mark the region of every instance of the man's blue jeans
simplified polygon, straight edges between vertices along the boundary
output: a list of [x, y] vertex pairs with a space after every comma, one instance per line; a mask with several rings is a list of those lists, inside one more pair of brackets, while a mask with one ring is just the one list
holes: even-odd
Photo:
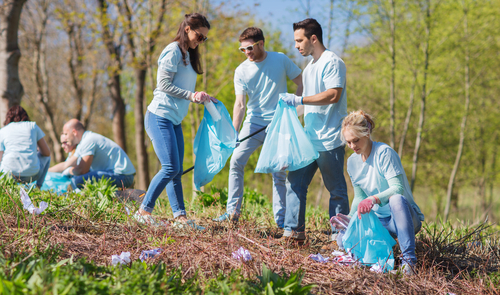
[[167, 194], [174, 217], [186, 214], [184, 203], [181, 179], [183, 171], [184, 143], [182, 128], [181, 124], [175, 125], [169, 120], [147, 111], [145, 118], [145, 129], [152, 142], [154, 150], [161, 164], [161, 170], [155, 175], [150, 184], [141, 206], [144, 211], [152, 213], [155, 205], [155, 201], [166, 187]]
[[[227, 213], [232, 214], [239, 215], [241, 211], [241, 207], [243, 199], [244, 185], [244, 168], [251, 155], [257, 148], [263, 144], [266, 135], [265, 131], [261, 131], [250, 138], [241, 143], [234, 151], [230, 161], [230, 165], [228, 187]], [[286, 185], [285, 187], [286, 176], [285, 172], [272, 173], [273, 181], [273, 208], [274, 218], [279, 228], [283, 228], [286, 208]], [[249, 123], [244, 123], [239, 135], [240, 140], [265, 126]]]
[[311, 182], [316, 171], [319, 167], [325, 186], [330, 193], [329, 208], [329, 212], [330, 218], [338, 213], [349, 214], [349, 207], [346, 182], [344, 175], [344, 163], [345, 147], [342, 146], [329, 151], [319, 152], [319, 157], [316, 161], [301, 169], [289, 172], [286, 183], [287, 192], [286, 199], [287, 208], [285, 216], [285, 236], [291, 236], [292, 232], [303, 233], [305, 230], [305, 217], [307, 194], [308, 187]]
[[126, 175], [118, 174], [111, 170], [106, 171], [91, 171], [85, 174], [81, 175], [76, 175], [71, 178], [71, 185], [73, 189], [79, 188], [83, 187], [86, 180], [94, 178], [94, 179], [99, 180], [102, 178], [106, 178], [110, 180], [115, 185], [119, 188], [128, 188], [133, 186], [134, 180], [134, 175]]

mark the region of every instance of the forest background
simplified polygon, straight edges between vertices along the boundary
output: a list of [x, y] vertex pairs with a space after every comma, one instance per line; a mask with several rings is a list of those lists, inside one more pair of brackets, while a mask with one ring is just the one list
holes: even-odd
[[[265, 50], [285, 52], [303, 69], [309, 59], [299, 56], [294, 48], [292, 24], [307, 17], [316, 18], [323, 26], [325, 45], [343, 58], [348, 68], [347, 85], [348, 111], [363, 109], [377, 118], [374, 139], [391, 145], [400, 155], [416, 199], [428, 221], [442, 218], [476, 223], [488, 218], [497, 223], [500, 217], [499, 176], [500, 112], [496, 98], [499, 92], [500, 44], [500, 0], [425, 0], [403, 1], [298, 0], [285, 2], [279, 14], [282, 19], [271, 22], [268, 14], [257, 15], [243, 1], [111, 0], [53, 0], [7, 1], [3, 0], [0, 21], [3, 29], [14, 20], [12, 9], [19, 11], [18, 49], [3, 45], [9, 31], [4, 29], [0, 37], [0, 63], [13, 60], [7, 52], [20, 52], [17, 84], [5, 81], [5, 67], [0, 69], [1, 115], [2, 119], [9, 104], [21, 103], [46, 134], [54, 163], [66, 159], [58, 140], [63, 124], [70, 118], [79, 118], [90, 130], [111, 138], [126, 150], [136, 167], [136, 188], [146, 189], [152, 176], [159, 170], [159, 163], [144, 129], [144, 114], [156, 84], [157, 58], [164, 47], [172, 41], [185, 13], [198, 12], [207, 15], [212, 27], [208, 35], [209, 40], [200, 47], [204, 74], [199, 76], [196, 89], [207, 92], [222, 101], [231, 114], [235, 98], [233, 83], [234, 70], [246, 57], [238, 51], [238, 35], [249, 25], [263, 28], [266, 37]], [[184, 170], [194, 164], [192, 144], [203, 114], [203, 106], [191, 104], [189, 113], [182, 123], [185, 140]], [[270, 175], [253, 173], [259, 152], [252, 154], [245, 171], [245, 186], [271, 196], [273, 183]], [[327, 209], [329, 196], [318, 172], [309, 188], [308, 199], [309, 204]], [[228, 163], [210, 185], [228, 187]], [[185, 195], [189, 198], [194, 193], [191, 174], [185, 174], [183, 183]], [[349, 195], [352, 199], [352, 188], [349, 183]], [[296, 90], [290, 83], [289, 92]], [[347, 148], [346, 159], [352, 152]]]

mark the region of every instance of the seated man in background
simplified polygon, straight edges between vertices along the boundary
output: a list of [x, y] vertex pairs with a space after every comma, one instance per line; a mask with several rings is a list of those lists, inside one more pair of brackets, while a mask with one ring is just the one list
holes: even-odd
[[[59, 194], [67, 193], [68, 188], [71, 184], [71, 179], [72, 175], [69, 174], [70, 167], [66, 168], [66, 170], [63, 170], [64, 162], [63, 162], [50, 168], [49, 169], [42, 187], [41, 186], [41, 190], [50, 190], [54, 191]], [[62, 148], [67, 155], [66, 161], [68, 161], [75, 152], [76, 148], [76, 145], [69, 145], [66, 141], [62, 134], [60, 140]], [[80, 158], [78, 158], [76, 164], [80, 164], [79, 163]]]
[[[74, 176], [71, 181], [71, 185], [74, 189], [81, 188], [86, 180], [94, 178], [98, 180], [104, 177], [109, 179], [120, 188], [127, 188], [133, 185], [135, 173], [135, 168], [124, 150], [111, 140], [99, 134], [90, 131], [86, 131], [82, 123], [76, 119], [71, 119], [64, 125], [62, 135], [63, 142], [70, 146], [77, 146], [74, 154], [66, 161], [51, 168], [54, 171], [63, 171], [69, 168], [67, 172]], [[79, 163], [78, 158], [81, 158]]]

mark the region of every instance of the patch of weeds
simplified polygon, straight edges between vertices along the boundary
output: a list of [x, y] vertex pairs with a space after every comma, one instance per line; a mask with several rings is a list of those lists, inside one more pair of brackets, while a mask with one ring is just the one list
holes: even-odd
[[210, 193], [208, 193], [200, 191], [196, 191], [198, 203], [205, 207], [220, 205], [225, 206], [227, 202], [228, 196], [228, 192], [227, 188], [224, 188], [220, 189], [213, 186], [211, 186], [210, 189]]
[[301, 285], [304, 274], [302, 270], [299, 270], [290, 274], [289, 276], [280, 276], [270, 270], [263, 264], [262, 272], [262, 276], [257, 276], [260, 282], [259, 287], [266, 294], [293, 294], [297, 295], [306, 294], [311, 294], [311, 290], [317, 286], [313, 285], [309, 285], [303, 286]]

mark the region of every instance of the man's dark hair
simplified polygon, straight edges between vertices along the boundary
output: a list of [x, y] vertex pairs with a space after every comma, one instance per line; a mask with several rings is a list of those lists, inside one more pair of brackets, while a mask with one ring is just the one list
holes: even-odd
[[304, 20], [293, 24], [293, 30], [295, 31], [300, 29], [304, 29], [304, 35], [309, 39], [311, 39], [312, 35], [316, 35], [317, 38], [322, 45], [323, 45], [322, 33], [322, 29], [321, 26], [315, 19], [311, 18], [308, 18]]
[[259, 41], [261, 40], [265, 42], [264, 34], [263, 33], [261, 29], [256, 27], [249, 27], [242, 32], [239, 38], [239, 42], [243, 42], [242, 41], [247, 39], [251, 39], [255, 42]]

